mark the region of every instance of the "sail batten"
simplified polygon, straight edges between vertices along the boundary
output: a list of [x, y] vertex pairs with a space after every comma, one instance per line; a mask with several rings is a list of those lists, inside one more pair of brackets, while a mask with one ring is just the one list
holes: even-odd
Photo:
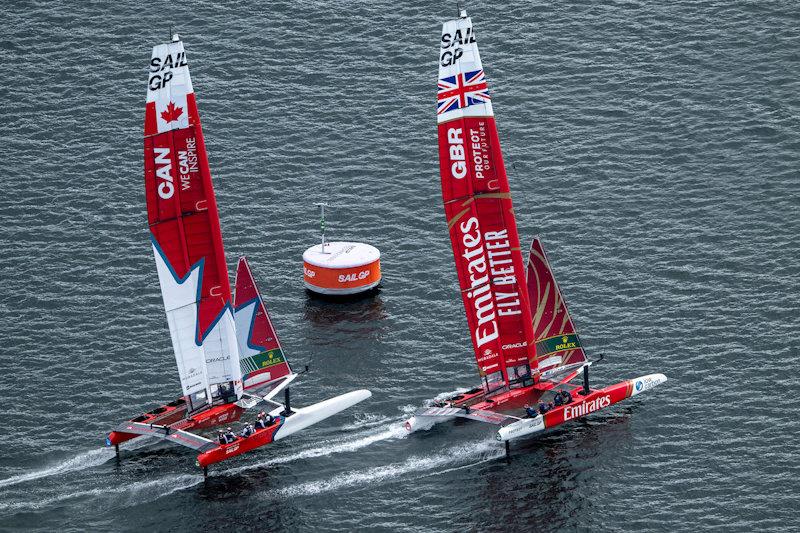
[[154, 47], [150, 62], [144, 133], [145, 184], [148, 219], [161, 289], [183, 391], [186, 396], [197, 395], [197, 403], [209, 402], [216, 396], [241, 396], [241, 377], [230, 286], [215, 198], [200, 121], [183, 44], [180, 39]]
[[465, 308], [476, 360], [487, 393], [530, 378], [534, 335], [524, 276], [524, 267], [509, 186], [494, 118], [491, 97], [479, 54], [471, 19], [465, 16], [443, 24], [439, 63], [437, 110], [441, 183], [445, 212], [456, 264], [462, 298]]

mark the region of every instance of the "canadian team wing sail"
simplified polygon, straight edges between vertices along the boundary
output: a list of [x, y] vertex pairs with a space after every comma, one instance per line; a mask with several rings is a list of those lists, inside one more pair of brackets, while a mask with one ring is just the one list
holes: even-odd
[[524, 268], [508, 181], [504, 165], [485, 73], [482, 66], [471, 19], [462, 10], [461, 17], [444, 23], [439, 54], [438, 107], [437, 114], [441, 181], [445, 211], [456, 263], [461, 292], [478, 366], [487, 392], [511, 386], [530, 377], [534, 335], [524, 279]]
[[547, 256], [538, 236], [531, 244], [527, 269], [527, 290], [530, 301], [530, 308], [535, 338], [536, 356], [536, 365], [540, 371], [544, 373], [555, 368], [576, 366], [587, 361], [587, 357], [584, 351], [560, 289], [555, 279]]
[[292, 371], [286, 359], [246, 258], [241, 256], [238, 263], [235, 284], [235, 317], [241, 369], [245, 390], [290, 375]]
[[150, 62], [144, 132], [145, 184], [148, 218], [158, 274], [183, 391], [192, 401], [193, 407], [210, 401], [217, 396], [241, 396], [242, 388], [230, 286], [214, 192], [200, 122], [183, 43], [176, 36], [171, 43], [154, 46]]

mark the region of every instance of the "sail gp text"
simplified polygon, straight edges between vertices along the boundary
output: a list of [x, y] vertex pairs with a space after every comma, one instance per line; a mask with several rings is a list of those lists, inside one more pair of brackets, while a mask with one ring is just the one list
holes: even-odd
[[174, 75], [172, 71], [173, 69], [187, 66], [185, 52], [179, 52], [174, 59], [170, 53], [165, 58], [155, 57], [151, 59], [150, 70], [151, 74], [148, 81], [148, 86], [151, 91], [157, 91], [163, 88], [170, 82]]
[[463, 29], [457, 29], [453, 34], [449, 33], [443, 33], [441, 41], [440, 65], [446, 67], [452, 65], [463, 56], [464, 52], [462, 46], [475, 43], [475, 37], [471, 26]]

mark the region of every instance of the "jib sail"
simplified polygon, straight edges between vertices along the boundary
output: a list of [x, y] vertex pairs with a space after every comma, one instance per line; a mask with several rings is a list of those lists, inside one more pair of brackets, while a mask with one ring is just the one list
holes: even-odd
[[183, 44], [175, 35], [172, 43], [154, 46], [149, 68], [144, 140], [145, 182], [148, 218], [158, 274], [183, 391], [195, 407], [219, 398], [240, 397], [242, 389], [238, 350], [231, 299], [231, 293], [215, 197], [200, 122]]
[[238, 262], [235, 284], [235, 317], [239, 348], [241, 370], [245, 389], [269, 382], [290, 374], [292, 372], [281, 346], [245, 256], [241, 257]]
[[555, 279], [546, 254], [539, 238], [534, 238], [531, 246], [527, 268], [527, 287], [535, 337], [536, 355], [536, 366], [542, 372], [562, 366], [585, 362], [587, 358], [581, 344], [560, 289]]
[[462, 10], [461, 17], [444, 23], [439, 54], [438, 109], [437, 114], [441, 181], [445, 211], [457, 269], [461, 292], [479, 370], [488, 393], [524, 381], [530, 376], [529, 360], [532, 360], [533, 329], [524, 278], [524, 269], [510, 192], [485, 75], [480, 58], [471, 19]]

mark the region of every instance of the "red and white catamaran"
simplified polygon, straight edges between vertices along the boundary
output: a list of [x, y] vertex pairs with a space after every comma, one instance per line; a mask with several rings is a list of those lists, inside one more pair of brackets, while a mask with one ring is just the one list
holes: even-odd
[[[486, 78], [481, 62], [471, 19], [460, 9], [460, 18], [443, 23], [439, 64], [438, 99], [438, 133], [441, 180], [444, 205], [464, 305], [480, 376], [481, 386], [420, 409], [405, 424], [407, 431], [430, 428], [435, 423], [460, 417], [501, 425], [496, 438], [503, 441], [539, 432], [606, 407], [666, 382], [664, 374], [651, 374], [600, 389], [589, 387], [589, 361], [581, 344], [540, 240], [535, 237], [530, 249], [525, 278], [523, 261], [508, 182], [502, 156]], [[519, 418], [506, 412], [547, 402], [563, 389], [571, 393], [569, 402], [532, 417]], [[584, 375], [582, 385], [570, 384], [580, 374]]]
[[[357, 390], [307, 407], [291, 408], [288, 385], [296, 378], [284, 355], [245, 257], [240, 258], [232, 297], [216, 202], [199, 116], [182, 41], [175, 35], [170, 43], [154, 46], [150, 63], [145, 120], [144, 146], [146, 199], [152, 246], [183, 393], [183, 397], [125, 422], [108, 435], [106, 444], [119, 450], [118, 444], [145, 434], [198, 450], [197, 466], [205, 467], [286, 437], [372, 396], [368, 390]], [[249, 408], [266, 406], [274, 422], [250, 436], [224, 445], [191, 432], [234, 422]], [[283, 390], [284, 403], [274, 399]]]

